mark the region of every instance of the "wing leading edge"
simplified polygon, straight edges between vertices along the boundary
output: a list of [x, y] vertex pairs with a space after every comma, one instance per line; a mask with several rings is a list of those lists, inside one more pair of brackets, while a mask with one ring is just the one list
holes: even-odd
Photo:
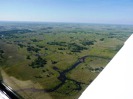
[[127, 40], [124, 44], [124, 45], [120, 50], [108, 64], [106, 67], [98, 76], [92, 83], [91, 85], [87, 87], [87, 88], [82, 94], [79, 98], [80, 99], [133, 99], [133, 33]]

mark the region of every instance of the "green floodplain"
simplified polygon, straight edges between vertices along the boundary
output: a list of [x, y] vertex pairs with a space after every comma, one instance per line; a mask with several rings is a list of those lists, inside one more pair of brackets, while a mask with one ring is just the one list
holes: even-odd
[[61, 23], [45, 23], [11, 22], [0, 22], [0, 62], [1, 78], [4, 82], [10, 86], [19, 94], [26, 99], [45, 99], [62, 99], [77, 99], [85, 89], [97, 76], [104, 68], [113, 57], [119, 50], [123, 45], [126, 40], [133, 32], [133, 25], [115, 25], [95, 24]]

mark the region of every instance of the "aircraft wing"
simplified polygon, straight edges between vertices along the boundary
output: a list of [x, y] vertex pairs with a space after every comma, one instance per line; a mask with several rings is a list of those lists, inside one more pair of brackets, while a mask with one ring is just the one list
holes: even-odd
[[120, 50], [108, 64], [105, 68], [92, 83], [91, 85], [87, 87], [87, 88], [82, 94], [79, 98], [80, 99], [133, 99], [133, 33], [127, 40], [124, 44], [124, 45]]

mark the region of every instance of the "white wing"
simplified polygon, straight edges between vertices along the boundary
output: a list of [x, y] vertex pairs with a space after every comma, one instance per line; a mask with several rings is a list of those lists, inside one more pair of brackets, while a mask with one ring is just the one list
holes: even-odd
[[131, 35], [125, 43], [123, 47], [120, 50], [108, 64], [104, 70], [99, 74], [97, 78], [93, 81], [91, 85], [87, 87], [87, 88], [82, 94], [79, 98], [80, 99], [133, 99], [133, 35]]

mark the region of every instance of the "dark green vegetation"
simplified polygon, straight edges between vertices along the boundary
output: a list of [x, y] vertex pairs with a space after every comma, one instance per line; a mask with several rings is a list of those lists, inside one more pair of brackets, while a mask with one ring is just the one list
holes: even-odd
[[[35, 62], [33, 62], [28, 66], [31, 66], [33, 68], [45, 67], [43, 66], [48, 62], [44, 59], [42, 59], [39, 55], [38, 58], [33, 61]], [[30, 57], [27, 57], [27, 59], [30, 59]]]
[[49, 93], [53, 99], [74, 99], [78, 97], [82, 92], [95, 78], [104, 68], [111, 59], [117, 53], [124, 43], [126, 39], [130, 36], [133, 31], [133, 26], [119, 25], [105, 25], [83, 24], [47, 23], [1, 23], [0, 26], [0, 66], [8, 75], [12, 76], [21, 81], [31, 80], [34, 84], [38, 83], [41, 85], [41, 89], [34, 88], [24, 89], [26, 94], [28, 91]]
[[0, 63], [2, 63], [4, 58], [4, 52], [1, 48], [0, 50]]

